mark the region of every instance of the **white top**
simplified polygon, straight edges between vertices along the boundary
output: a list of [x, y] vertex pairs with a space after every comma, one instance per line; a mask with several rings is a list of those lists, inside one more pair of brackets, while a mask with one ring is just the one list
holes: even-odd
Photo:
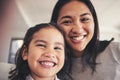
[[[26, 77], [26, 80], [34, 80], [31, 75], [30, 75]], [[54, 80], [61, 80], [57, 78], [57, 75]]]
[[111, 42], [105, 50], [98, 56], [96, 61], [98, 62], [96, 63], [100, 63], [102, 64], [98, 64], [96, 67], [96, 71], [98, 72], [95, 72], [92, 76], [91, 71], [91, 69], [89, 68], [83, 72], [81, 70], [81, 64], [80, 59], [82, 58], [74, 58], [73, 61], [72, 73], [71, 75], [73, 78], [73, 80], [120, 80], [120, 43], [112, 42]]

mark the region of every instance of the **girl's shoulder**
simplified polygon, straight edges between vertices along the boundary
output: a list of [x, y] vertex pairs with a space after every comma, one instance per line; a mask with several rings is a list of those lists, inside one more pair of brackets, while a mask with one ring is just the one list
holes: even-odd
[[56, 74], [55, 80], [60, 80], [57, 76]]
[[[28, 75], [26, 78], [26, 80], [35, 80], [30, 76], [32, 75]], [[56, 75], [55, 80], [60, 80]]]

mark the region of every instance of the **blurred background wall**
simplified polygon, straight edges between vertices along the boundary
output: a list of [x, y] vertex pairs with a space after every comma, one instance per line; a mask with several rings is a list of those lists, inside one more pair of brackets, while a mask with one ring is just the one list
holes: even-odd
[[[3, 2], [5, 2], [2, 6], [0, 10], [0, 62], [4, 62], [7, 63], [9, 58], [10, 48], [11, 40], [14, 38], [23, 38], [27, 29], [32, 26], [36, 24], [45, 22], [49, 22], [51, 17], [52, 11], [53, 8], [57, 0], [3, 0]], [[113, 36], [117, 42], [120, 41], [120, 11], [119, 7], [120, 3], [120, 0], [90, 0], [93, 2], [93, 6], [94, 5], [98, 15], [98, 17], [100, 28], [100, 39], [102, 40], [107, 39], [105, 40], [110, 40]], [[3, 4], [4, 3], [0, 2], [1, 3]]]

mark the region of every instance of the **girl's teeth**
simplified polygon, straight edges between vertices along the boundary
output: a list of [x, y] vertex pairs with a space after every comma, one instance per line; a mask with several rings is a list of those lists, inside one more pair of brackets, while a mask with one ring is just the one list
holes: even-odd
[[50, 62], [41, 62], [42, 65], [50, 66], [54, 66], [54, 63]]

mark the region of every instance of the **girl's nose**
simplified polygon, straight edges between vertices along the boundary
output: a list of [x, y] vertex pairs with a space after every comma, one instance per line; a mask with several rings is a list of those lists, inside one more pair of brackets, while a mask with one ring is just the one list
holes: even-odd
[[45, 57], [54, 58], [55, 58], [55, 53], [53, 49], [51, 50], [52, 49], [47, 49], [44, 54]]

